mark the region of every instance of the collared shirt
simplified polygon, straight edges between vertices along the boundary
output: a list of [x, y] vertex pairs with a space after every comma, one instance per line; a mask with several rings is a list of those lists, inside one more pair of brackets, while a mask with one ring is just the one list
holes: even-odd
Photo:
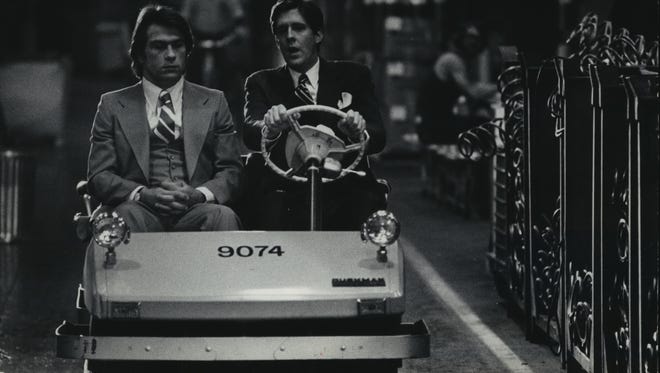
[[[317, 59], [316, 63], [307, 71], [305, 72], [310, 82], [306, 85], [315, 103], [317, 102], [317, 96], [319, 83], [319, 79], [320, 59]], [[295, 71], [289, 67], [288, 70], [293, 80], [294, 87], [298, 86], [298, 79], [302, 73]]]
[[[150, 129], [154, 129], [158, 125], [159, 115], [159, 95], [163, 89], [143, 77], [142, 81], [143, 89], [145, 97], [147, 118], [149, 123]], [[184, 79], [182, 76], [179, 81], [169, 88], [167, 90], [170, 94], [173, 103], [175, 119], [174, 120], [176, 126], [181, 128], [182, 124], [182, 119], [183, 85]]]

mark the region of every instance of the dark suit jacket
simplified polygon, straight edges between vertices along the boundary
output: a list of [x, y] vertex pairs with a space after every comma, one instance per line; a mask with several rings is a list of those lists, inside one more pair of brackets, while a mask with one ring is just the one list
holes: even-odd
[[[116, 205], [127, 200], [131, 192], [140, 185], [148, 186], [149, 175], [150, 131], [145, 108], [145, 100], [142, 83], [102, 95], [93, 123], [87, 175], [90, 191], [94, 197], [104, 204]], [[193, 187], [206, 186], [213, 194], [219, 204], [231, 204], [237, 197], [240, 190], [242, 164], [240, 156], [239, 143], [227, 103], [223, 93], [185, 81], [183, 88], [183, 105], [182, 112], [184, 155], [189, 184]]]
[[[343, 92], [352, 95], [352, 105], [341, 109], [345, 111], [351, 109], [360, 113], [365, 119], [370, 139], [367, 150], [367, 155], [382, 151], [385, 144], [385, 132], [369, 69], [365, 66], [353, 62], [343, 61], [327, 61], [321, 58], [320, 62], [317, 100], [318, 104], [337, 108]], [[244, 140], [249, 149], [260, 151], [261, 129], [257, 122], [263, 120], [264, 114], [274, 105], [282, 104], [288, 109], [303, 105], [294, 93], [294, 85], [290, 74], [285, 65], [278, 68], [259, 71], [248, 77], [245, 84], [246, 95]], [[301, 124], [317, 124], [321, 123], [332, 128], [339, 137], [346, 141], [345, 136], [337, 129], [336, 124], [339, 118], [329, 114], [320, 114], [306, 121], [301, 118]], [[278, 150], [275, 146], [273, 153]], [[282, 139], [287, 137], [283, 134]]]
[[[309, 222], [307, 200], [308, 185], [287, 180], [268, 169], [264, 170], [263, 160], [247, 161], [249, 193], [253, 197], [253, 210], [248, 209], [247, 221], [258, 229], [308, 229]], [[346, 111], [352, 108], [364, 117], [370, 138], [366, 154], [381, 152], [385, 144], [385, 132], [369, 69], [365, 66], [351, 62], [320, 60], [317, 104], [338, 108], [338, 102], [349, 95], [353, 98], [347, 107], [344, 99], [340, 109]], [[322, 193], [323, 226], [329, 229], [358, 229], [368, 214], [384, 206], [384, 194], [370, 169], [365, 155], [357, 168], [366, 171], [365, 178], [350, 174], [337, 181], [325, 184]], [[249, 148], [260, 151], [261, 125], [264, 115], [273, 105], [281, 104], [288, 108], [304, 105], [295, 95], [293, 82], [287, 67], [283, 66], [278, 68], [256, 72], [247, 78], [245, 86], [246, 94], [244, 140]], [[323, 124], [333, 129], [336, 135], [346, 141], [346, 137], [337, 128], [338, 117], [331, 114], [321, 113], [304, 113], [300, 120], [301, 125]], [[283, 134], [271, 149], [271, 159], [283, 169], [287, 169], [284, 153], [287, 133]], [[351, 162], [350, 158], [343, 163]]]

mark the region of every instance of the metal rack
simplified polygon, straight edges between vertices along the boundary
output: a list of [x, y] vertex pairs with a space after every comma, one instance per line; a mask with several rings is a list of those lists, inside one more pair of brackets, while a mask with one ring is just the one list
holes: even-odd
[[[658, 372], [658, 331], [659, 189], [659, 147], [658, 42], [648, 43], [624, 30], [613, 33], [610, 22], [601, 22], [593, 15], [587, 15], [569, 39], [578, 50], [568, 58], [553, 58], [535, 66], [528, 64], [522, 52], [514, 52], [520, 71], [519, 79], [523, 86], [524, 122], [503, 121], [506, 145], [494, 158], [494, 185], [492, 242], [487, 254], [499, 290], [513, 308], [525, 314], [527, 338], [547, 343], [554, 352], [560, 355], [565, 368], [570, 372]], [[505, 71], [515, 65], [510, 53], [503, 51]], [[502, 185], [507, 185], [504, 199]], [[503, 220], [508, 230], [502, 232]]]

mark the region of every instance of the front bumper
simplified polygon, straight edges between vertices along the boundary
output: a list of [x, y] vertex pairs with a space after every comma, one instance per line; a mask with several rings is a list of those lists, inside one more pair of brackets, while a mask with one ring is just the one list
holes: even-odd
[[75, 325], [65, 321], [56, 331], [57, 343], [57, 356], [63, 358], [97, 360], [134, 361], [246, 361], [307, 360], [365, 360], [402, 359], [428, 357], [430, 353], [429, 332], [423, 320], [412, 323], [403, 323], [390, 333], [381, 335], [297, 336], [162, 337], [136, 336], [88, 336], [88, 325]]

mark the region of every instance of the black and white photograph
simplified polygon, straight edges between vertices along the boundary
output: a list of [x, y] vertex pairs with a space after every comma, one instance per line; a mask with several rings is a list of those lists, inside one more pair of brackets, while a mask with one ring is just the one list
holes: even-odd
[[659, 0], [3, 0], [0, 15], [0, 373], [214, 372], [234, 373], [659, 373], [660, 173]]

